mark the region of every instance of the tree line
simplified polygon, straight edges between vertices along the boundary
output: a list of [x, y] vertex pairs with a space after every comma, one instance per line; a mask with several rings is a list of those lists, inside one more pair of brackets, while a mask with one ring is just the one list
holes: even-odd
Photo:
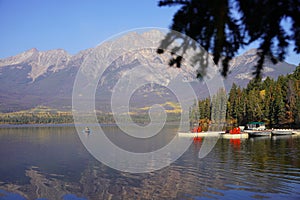
[[233, 83], [232, 87], [227, 95], [222, 91], [217, 95], [215, 95], [211, 98], [206, 98], [198, 101], [198, 109], [191, 112], [192, 118], [198, 115], [198, 120], [211, 119], [212, 123], [216, 123], [217, 116], [223, 116], [218, 112], [222, 112], [222, 108], [216, 113], [212, 105], [220, 105], [220, 101], [224, 101], [224, 94], [226, 97], [226, 116], [223, 122], [219, 121], [218, 123], [225, 123], [233, 126], [244, 125], [252, 121], [264, 121], [269, 128], [300, 128], [300, 64], [292, 74], [279, 76], [276, 81], [272, 78], [268, 77], [265, 79], [260, 78], [251, 80], [245, 88], [242, 88]]
[[56, 113], [44, 112], [42, 113], [9, 113], [1, 114], [0, 117], [0, 124], [58, 124], [69, 123], [73, 123], [73, 117], [71, 113]]
[[[40, 112], [36, 113], [26, 112], [16, 112], [14, 113], [4, 113], [0, 114], [0, 124], [59, 124], [74, 123], [73, 116], [71, 112]], [[111, 113], [97, 113], [97, 119], [99, 123], [104, 124], [112, 124], [116, 123], [114, 117]], [[131, 115], [133, 122], [140, 124], [147, 124], [152, 121], [147, 113], [138, 113]], [[180, 114], [176, 113], [168, 113], [166, 122], [176, 122], [180, 120]], [[86, 116], [81, 116], [85, 119], [89, 117]]]

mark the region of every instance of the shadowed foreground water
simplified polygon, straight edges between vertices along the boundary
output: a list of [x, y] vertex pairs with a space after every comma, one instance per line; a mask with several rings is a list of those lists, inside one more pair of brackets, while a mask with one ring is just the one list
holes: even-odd
[[[49, 199], [53, 200], [62, 199], [66, 200], [73, 199], [81, 200], [86, 199], [96, 200], [101, 199], [262, 199], [266, 198], [277, 199], [300, 199], [300, 137], [252, 138], [244, 140], [236, 140], [220, 139], [212, 151], [203, 159], [198, 159], [198, 153], [203, 140], [195, 141], [184, 155], [172, 165], [161, 170], [150, 173], [138, 174], [133, 174], [117, 171], [102, 164], [93, 158], [82, 145], [76, 132], [73, 127], [28, 127], [24, 128], [0, 128], [0, 200], [18, 199]], [[153, 150], [161, 147], [176, 134], [176, 127], [171, 126], [165, 128], [160, 136], [151, 141], [147, 145], [143, 143], [139, 146], [138, 141], [131, 142], [127, 137], [122, 136], [116, 127], [106, 126], [104, 131], [116, 142], [132, 149], [136, 147], [139, 151]]]

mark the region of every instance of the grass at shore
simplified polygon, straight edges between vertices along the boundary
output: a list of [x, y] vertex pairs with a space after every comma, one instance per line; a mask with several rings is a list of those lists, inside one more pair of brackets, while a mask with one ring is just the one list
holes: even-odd
[[[70, 124], [74, 123], [72, 112], [60, 111], [55, 109], [51, 109], [47, 107], [40, 107], [29, 110], [22, 111], [7, 113], [0, 113], [0, 124], [57, 124]], [[135, 123], [146, 124], [150, 122], [150, 118], [147, 112], [130, 113], [131, 118]], [[114, 118], [112, 113], [107, 113], [96, 111], [97, 118], [99, 123], [106, 124], [114, 124], [115, 122]], [[167, 114], [167, 122], [172, 122], [180, 120], [180, 114], [176, 108], [176, 112], [168, 111]], [[82, 116], [83, 118], [88, 116]]]

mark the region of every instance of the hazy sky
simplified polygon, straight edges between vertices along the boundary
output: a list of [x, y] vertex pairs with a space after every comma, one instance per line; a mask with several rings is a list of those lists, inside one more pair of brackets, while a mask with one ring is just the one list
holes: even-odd
[[[173, 15], [178, 8], [174, 7], [157, 7], [158, 0], [60, 0], [0, 0], [0, 58], [18, 54], [31, 48], [36, 48], [42, 51], [59, 48], [64, 49], [71, 54], [75, 54], [81, 50], [93, 47], [111, 36], [134, 28], [151, 27], [157, 27], [168, 28], [171, 23]], [[294, 64], [300, 63], [300, 55], [289, 55], [287, 61]]]

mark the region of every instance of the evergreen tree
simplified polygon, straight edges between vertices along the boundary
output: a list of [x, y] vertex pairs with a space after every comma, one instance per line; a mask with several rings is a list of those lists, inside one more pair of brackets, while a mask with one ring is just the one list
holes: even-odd
[[230, 119], [237, 119], [237, 111], [238, 101], [237, 86], [234, 82], [229, 93], [227, 108], [227, 118]]
[[286, 91], [287, 95], [286, 112], [286, 117], [287, 123], [291, 125], [295, 121], [295, 117], [293, 113], [297, 108], [296, 107], [296, 95], [295, 84], [295, 80], [292, 79], [292, 76], [288, 76], [288, 90]]
[[286, 115], [285, 105], [283, 97], [283, 93], [281, 87], [281, 86], [277, 81], [276, 88], [276, 92], [274, 96], [274, 111], [275, 125], [280, 125], [285, 123], [285, 113]]
[[236, 107], [237, 117], [237, 121], [238, 125], [241, 125], [243, 123], [244, 107], [245, 102], [243, 101], [245, 101], [243, 97], [243, 93], [240, 87], [238, 87], [237, 90], [237, 103]]
[[212, 107], [211, 116], [213, 123], [220, 124], [225, 123], [226, 117], [226, 113], [227, 97], [226, 92], [224, 89], [220, 89], [217, 93], [217, 94], [214, 95], [212, 99]]
[[262, 99], [263, 101], [262, 105], [263, 103], [262, 109], [264, 116], [264, 121], [265, 121], [267, 125], [271, 124], [271, 112], [272, 106], [275, 90], [275, 81], [269, 77], [267, 77], [265, 81], [263, 83], [263, 89], [265, 92], [264, 98]]
[[204, 118], [209, 119], [211, 118], [211, 105], [210, 98], [206, 98], [204, 102], [205, 107], [204, 108]]
[[295, 104], [293, 110], [292, 108], [293, 113], [294, 123], [297, 127], [298, 128], [300, 128], [300, 64], [295, 70], [291, 77], [294, 82], [295, 96]]
[[295, 107], [293, 114], [294, 119], [294, 123], [298, 129], [299, 127], [300, 129], [300, 93], [299, 95], [300, 91], [299, 90], [298, 96], [297, 94], [296, 98]]

